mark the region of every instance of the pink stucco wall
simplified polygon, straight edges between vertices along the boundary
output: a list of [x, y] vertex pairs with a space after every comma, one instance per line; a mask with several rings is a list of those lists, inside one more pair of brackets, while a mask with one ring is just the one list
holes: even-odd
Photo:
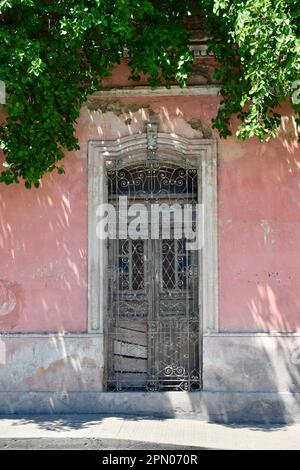
[[281, 132], [281, 138], [262, 145], [254, 141], [243, 144], [236, 143], [233, 139], [220, 144], [219, 193], [220, 294], [220, 325], [222, 330], [231, 331], [268, 331], [272, 330], [293, 331], [300, 329], [300, 265], [299, 261], [300, 241], [300, 152], [295, 140], [295, 130], [292, 119], [284, 122], [285, 132]]
[[23, 185], [7, 187], [0, 185], [0, 211], [1, 215], [0, 248], [1, 252], [0, 281], [0, 330], [9, 332], [80, 331], [86, 330], [87, 300], [86, 296], [87, 222], [86, 210], [87, 204], [86, 161], [76, 157], [65, 160], [67, 175], [61, 178], [57, 175], [48, 176], [43, 180], [41, 189], [25, 190]]
[[[66, 176], [50, 175], [43, 180], [41, 189], [25, 190], [22, 185], [8, 187], [0, 186], [0, 246], [1, 254], [0, 277], [0, 330], [5, 332], [86, 331], [87, 321], [87, 140], [111, 139], [143, 131], [143, 123], [150, 108], [161, 115], [160, 130], [190, 137], [200, 137], [202, 132], [192, 128], [188, 122], [192, 118], [200, 119], [207, 127], [217, 108], [218, 98], [214, 95], [197, 96], [120, 98], [122, 113], [91, 111], [84, 105], [77, 128], [81, 150], [68, 155], [65, 160]], [[300, 152], [295, 140], [295, 130], [292, 119], [284, 123], [285, 129], [276, 141], [261, 145], [254, 141], [242, 144], [230, 139], [218, 143], [219, 161], [218, 179], [219, 187], [219, 255], [220, 289], [220, 326], [222, 331], [237, 331], [300, 330], [300, 269], [299, 256], [300, 246], [299, 187]], [[132, 111], [128, 105], [133, 103], [140, 105]]]

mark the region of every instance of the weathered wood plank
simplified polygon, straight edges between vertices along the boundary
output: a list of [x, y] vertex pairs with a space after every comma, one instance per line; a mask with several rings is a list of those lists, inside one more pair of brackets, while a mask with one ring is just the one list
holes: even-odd
[[137, 372], [147, 372], [147, 360], [144, 359], [130, 358], [114, 355], [114, 369], [117, 373], [119, 371], [130, 372], [132, 371]]
[[126, 342], [132, 344], [140, 345], [143, 346], [147, 346], [147, 337], [146, 333], [142, 332], [139, 332], [123, 328], [117, 328], [115, 331], [115, 340], [117, 341]]
[[119, 341], [114, 341], [114, 354], [124, 356], [130, 356], [140, 358], [147, 358], [147, 348], [144, 346], [134, 344], [126, 343]]
[[146, 333], [147, 331], [147, 322], [143, 321], [133, 321], [121, 320], [117, 322], [117, 327], [119, 327], [132, 330]]

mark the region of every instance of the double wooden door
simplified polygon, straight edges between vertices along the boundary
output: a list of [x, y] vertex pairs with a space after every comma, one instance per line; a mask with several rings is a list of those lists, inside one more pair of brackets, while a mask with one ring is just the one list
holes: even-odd
[[[107, 365], [107, 390], [147, 390], [151, 391], [166, 390], [199, 390], [201, 381], [200, 372], [200, 356], [199, 279], [199, 251], [189, 249], [188, 241], [184, 236], [184, 229], [181, 237], [175, 237], [174, 227], [171, 225], [170, 236], [166, 238], [160, 228], [156, 239], [151, 238], [151, 227], [149, 227], [149, 237], [133, 239], [129, 237], [108, 240], [109, 265], [108, 280]], [[134, 195], [138, 196], [138, 201], [148, 207], [151, 214], [151, 204], [166, 202], [166, 192], [157, 194], [159, 172], [162, 168], [152, 171], [152, 194], [149, 189], [143, 193], [135, 191]], [[195, 202], [196, 197], [195, 192], [191, 191], [191, 184], [185, 181], [186, 192], [167, 191], [168, 196], [172, 195], [172, 204], [176, 200], [179, 205]], [[116, 199], [118, 184], [110, 188], [112, 202]], [[180, 174], [188, 178], [195, 174], [185, 169]], [[126, 194], [136, 203], [137, 197], [132, 198], [133, 187]], [[117, 178], [116, 172], [109, 177]], [[131, 178], [127, 174], [127, 182]]]

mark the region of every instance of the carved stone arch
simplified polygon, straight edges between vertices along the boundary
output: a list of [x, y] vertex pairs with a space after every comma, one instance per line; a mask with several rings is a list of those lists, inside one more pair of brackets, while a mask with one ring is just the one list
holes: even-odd
[[[218, 273], [217, 250], [217, 156], [216, 141], [212, 139], [188, 139], [177, 135], [157, 132], [155, 136], [155, 151], [150, 153], [150, 157], [162, 162], [166, 162], [197, 168], [198, 172], [198, 182], [201, 187], [201, 195], [204, 212], [204, 242], [201, 259], [202, 279], [202, 285], [198, 287], [201, 293], [202, 319], [202, 328], [203, 334], [218, 332]], [[90, 141], [88, 151], [88, 275], [88, 332], [101, 335], [105, 334], [105, 317], [107, 310], [107, 276], [108, 256], [106, 242], [98, 239], [96, 233], [97, 219], [96, 212], [99, 205], [107, 202], [108, 198], [106, 182], [106, 170], [116, 160], [120, 166], [126, 166], [132, 163], [145, 162], [149, 157], [149, 136], [147, 132], [136, 135], [129, 136], [114, 140]], [[105, 352], [103, 347], [103, 362], [105, 359]]]

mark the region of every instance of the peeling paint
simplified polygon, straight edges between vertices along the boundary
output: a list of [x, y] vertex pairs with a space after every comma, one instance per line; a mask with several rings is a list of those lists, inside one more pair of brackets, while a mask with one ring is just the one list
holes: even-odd
[[36, 374], [45, 374], [55, 372], [58, 368], [67, 366], [71, 366], [75, 371], [80, 372], [82, 367], [94, 368], [98, 367], [96, 361], [90, 358], [82, 358], [78, 355], [79, 356], [66, 356], [62, 358], [51, 363], [46, 367], [41, 367], [36, 370]]
[[261, 228], [262, 226], [263, 233], [264, 243], [267, 244], [270, 233], [271, 232], [268, 220], [264, 219], [263, 218], [260, 222]]
[[203, 138], [208, 139], [212, 138], [212, 132], [210, 128], [204, 125], [200, 119], [195, 118], [191, 118], [188, 122], [192, 128], [192, 129], [196, 130], [201, 131], [202, 135]]
[[147, 103], [133, 103], [125, 104], [117, 99], [106, 99], [100, 96], [95, 95], [91, 95], [88, 99], [86, 104], [88, 109], [91, 111], [100, 111], [105, 114], [106, 113], [111, 112], [118, 116], [122, 114], [126, 114], [135, 113], [143, 109], [149, 109], [150, 105]]
[[33, 276], [34, 279], [44, 279], [51, 280], [54, 282], [59, 282], [64, 280], [65, 278], [65, 274], [63, 270], [63, 266], [61, 262], [57, 260], [53, 261], [51, 261], [46, 265], [42, 267], [37, 269], [35, 274]]
[[11, 313], [15, 308], [17, 303], [15, 294], [14, 293], [10, 287], [2, 281], [0, 281], [0, 317], [5, 316]]

